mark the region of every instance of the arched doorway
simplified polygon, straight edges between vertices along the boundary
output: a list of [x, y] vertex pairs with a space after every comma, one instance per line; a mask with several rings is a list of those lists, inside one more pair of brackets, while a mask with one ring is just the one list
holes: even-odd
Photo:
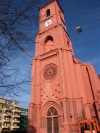
[[58, 118], [58, 114], [57, 110], [53, 107], [49, 108], [49, 110], [47, 112], [47, 133], [59, 133], [59, 129]]

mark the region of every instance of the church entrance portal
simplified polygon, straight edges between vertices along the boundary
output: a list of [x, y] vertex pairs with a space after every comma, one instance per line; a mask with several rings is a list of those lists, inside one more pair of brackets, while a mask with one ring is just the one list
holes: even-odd
[[59, 129], [58, 118], [58, 114], [55, 108], [51, 107], [51, 109], [50, 107], [47, 113], [47, 133], [59, 133]]

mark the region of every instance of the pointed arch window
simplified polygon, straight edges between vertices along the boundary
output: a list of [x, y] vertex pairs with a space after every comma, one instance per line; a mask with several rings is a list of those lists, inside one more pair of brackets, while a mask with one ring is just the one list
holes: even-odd
[[50, 133], [58, 133], [59, 131], [59, 127], [58, 118], [58, 114], [57, 110], [53, 107], [50, 107], [47, 112], [47, 132]]
[[47, 113], [47, 116], [51, 116], [58, 115], [57, 110], [53, 107], [49, 108], [49, 109]]
[[50, 9], [47, 9], [46, 11], [46, 15], [47, 17], [50, 16]]

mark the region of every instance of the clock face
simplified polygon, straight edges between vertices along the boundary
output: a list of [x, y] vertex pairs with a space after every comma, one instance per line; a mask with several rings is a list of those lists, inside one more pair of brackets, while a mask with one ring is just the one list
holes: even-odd
[[44, 22], [44, 26], [46, 27], [52, 24], [52, 20], [50, 20], [52, 19], [48, 20]]

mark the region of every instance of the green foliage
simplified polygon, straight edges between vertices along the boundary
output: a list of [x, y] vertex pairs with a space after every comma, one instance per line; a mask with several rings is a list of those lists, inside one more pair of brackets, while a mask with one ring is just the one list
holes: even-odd
[[20, 118], [20, 122], [19, 127], [20, 125], [20, 130], [27, 130], [28, 122], [28, 115], [21, 115]]

